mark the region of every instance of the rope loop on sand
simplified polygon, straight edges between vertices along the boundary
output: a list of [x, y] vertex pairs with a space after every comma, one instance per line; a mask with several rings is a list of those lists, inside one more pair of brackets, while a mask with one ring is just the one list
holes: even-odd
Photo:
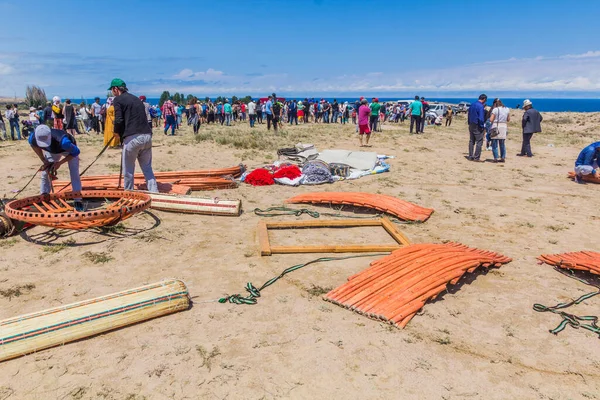
[[257, 304], [257, 298], [261, 297], [261, 291], [273, 284], [286, 275], [292, 272], [312, 264], [320, 262], [325, 262], [343, 260], [364, 257], [373, 257], [386, 255], [390, 253], [375, 253], [373, 254], [363, 254], [339, 257], [323, 257], [315, 259], [305, 263], [295, 265], [286, 269], [279, 275], [265, 282], [260, 288], [256, 288], [251, 282], [247, 282], [245, 289], [249, 294], [245, 297], [240, 294], [235, 294], [226, 296], [219, 299], [218, 302], [223, 304], [226, 303], [241, 304], [252, 305]]
[[598, 326], [598, 316], [578, 316], [561, 310], [578, 304], [600, 294], [600, 285], [595, 284], [573, 274], [573, 270], [567, 270], [557, 267], [553, 268], [562, 274], [587, 285], [592, 286], [599, 290], [585, 294], [576, 299], [569, 302], [560, 303], [550, 307], [537, 303], [533, 305], [533, 310], [537, 312], [550, 312], [559, 315], [563, 318], [559, 325], [553, 329], [549, 330], [549, 332], [556, 335], [562, 331], [568, 326], [570, 326], [575, 329], [583, 328], [597, 334], [600, 339], [600, 326]]

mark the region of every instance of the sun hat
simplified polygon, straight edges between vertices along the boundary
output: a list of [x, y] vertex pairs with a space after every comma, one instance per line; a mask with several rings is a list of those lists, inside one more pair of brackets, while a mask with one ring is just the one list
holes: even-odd
[[35, 139], [38, 146], [39, 147], [49, 147], [51, 143], [51, 132], [50, 128], [46, 125], [39, 125], [35, 130]]
[[36, 111], [36, 108], [35, 107], [31, 107], [30, 106], [29, 111]]
[[112, 80], [110, 86], [107, 90], [110, 90], [114, 87], [126, 87], [126, 84], [122, 79], [116, 78]]
[[523, 105], [523, 107], [530, 106], [532, 105], [532, 103], [529, 99], [525, 99], [527, 100], [524, 100]]

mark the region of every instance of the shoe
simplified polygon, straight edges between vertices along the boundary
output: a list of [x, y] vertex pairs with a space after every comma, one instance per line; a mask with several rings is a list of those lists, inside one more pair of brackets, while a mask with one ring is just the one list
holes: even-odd
[[495, 159], [491, 162], [496, 163], [498, 163], [501, 162], [497, 159]]
[[85, 211], [84, 210], [84, 206], [82, 202], [80, 201], [75, 201], [74, 203], [74, 207], [76, 211], [81, 212]]
[[503, 158], [498, 161], [501, 163], [505, 163], [505, 158], [504, 160]]
[[526, 156], [530, 158], [534, 156], [535, 155], [531, 154]]
[[525, 154], [519, 153], [517, 154], [516, 155], [516, 156], [521, 157], [527, 156]]
[[481, 163], [485, 163], [485, 160], [477, 159], [473, 158], [472, 161], [475, 162]]
[[487, 151], [491, 151], [493, 149], [491, 147], [487, 147], [486, 149]]
[[581, 176], [577, 175], [575, 177], [575, 182], [579, 184], [587, 184], [582, 178]]

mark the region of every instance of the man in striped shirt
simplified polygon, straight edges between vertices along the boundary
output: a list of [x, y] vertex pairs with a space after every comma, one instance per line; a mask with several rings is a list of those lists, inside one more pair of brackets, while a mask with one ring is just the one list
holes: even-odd
[[165, 118], [165, 123], [164, 134], [167, 135], [167, 132], [170, 126], [171, 128], [171, 136], [175, 135], [176, 119], [176, 112], [173, 104], [169, 98], [163, 105], [163, 108], [162, 112]]

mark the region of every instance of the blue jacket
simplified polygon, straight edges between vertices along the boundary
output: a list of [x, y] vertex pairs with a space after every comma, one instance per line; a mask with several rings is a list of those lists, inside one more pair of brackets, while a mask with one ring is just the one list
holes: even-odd
[[480, 128], [484, 129], [485, 120], [485, 116], [484, 105], [480, 101], [476, 101], [469, 107], [468, 116], [468, 124], [477, 124]]
[[587, 165], [592, 166], [594, 165], [594, 161], [598, 161], [598, 155], [597, 150], [600, 149], [600, 142], [595, 142], [584, 148], [580, 153], [575, 163], [576, 168], [578, 166]]
[[76, 146], [75, 139], [64, 131], [56, 129], [51, 129], [51, 143], [49, 147], [39, 147], [35, 138], [35, 134], [30, 134], [28, 140], [29, 144], [33, 147], [37, 147], [43, 150], [47, 151], [52, 154], [60, 154], [65, 152], [74, 157], [78, 156], [80, 152], [79, 148]]

